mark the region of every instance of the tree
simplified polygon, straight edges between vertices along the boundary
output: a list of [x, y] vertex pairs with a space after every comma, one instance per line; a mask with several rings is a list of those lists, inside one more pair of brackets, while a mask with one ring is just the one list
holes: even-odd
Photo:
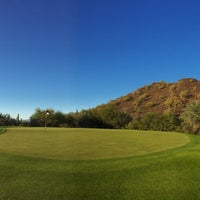
[[18, 114], [16, 119], [17, 125], [18, 127], [20, 124], [19, 114]]
[[53, 109], [48, 109], [49, 113], [48, 117], [46, 114], [46, 110], [43, 110], [39, 108], [36, 109], [34, 114], [31, 116], [30, 121], [30, 125], [32, 126], [36, 126], [41, 127], [46, 125], [50, 127], [57, 127], [61, 126], [68, 127], [73, 127], [94, 128], [125, 128], [126, 126], [132, 119], [128, 114], [118, 111], [118, 109], [113, 105], [107, 105], [103, 106], [99, 106], [98, 108], [95, 108], [87, 110], [83, 110], [79, 112], [74, 113], [70, 113], [65, 115], [61, 112], [57, 111], [56, 113]]
[[15, 126], [17, 124], [16, 119], [14, 119], [8, 114], [4, 114], [0, 113], [0, 126]]
[[57, 127], [61, 127], [62, 125], [62, 127], [66, 126], [66, 120], [65, 116], [62, 112], [58, 111], [57, 112], [53, 112], [49, 115], [51, 115], [50, 118], [49, 122], [49, 126]]
[[115, 105], [111, 104], [107, 104], [107, 105], [102, 106], [98, 108], [97, 109], [97, 113], [103, 124], [104, 128], [114, 128], [118, 129], [121, 128], [125, 128], [128, 123], [132, 120], [131, 116], [125, 113], [119, 111]]
[[45, 122], [45, 115], [44, 111], [39, 108], [38, 107], [35, 111], [35, 112], [30, 118], [30, 125], [35, 127], [39, 126], [38, 127], [44, 126]]
[[189, 103], [184, 110], [184, 111], [180, 117], [183, 121], [183, 127], [184, 131], [195, 134], [200, 134], [200, 102], [198, 101], [194, 101], [190, 103]]
[[79, 127], [88, 128], [100, 128], [101, 121], [98, 117], [97, 112], [96, 114], [95, 110], [89, 109], [91, 110], [83, 110], [81, 111], [82, 112], [76, 113], [76, 118], [75, 116], [76, 121], [76, 125]]
[[[48, 126], [51, 126], [52, 121], [52, 117], [54, 113], [54, 110], [52, 109], [48, 109], [44, 110], [43, 110], [39, 108], [38, 107], [35, 111], [35, 112], [30, 118], [30, 125], [36, 127], [43, 127], [45, 124], [46, 122]], [[51, 114], [48, 116], [46, 115], [46, 111], [49, 110], [47, 111]]]
[[76, 127], [76, 118], [74, 113], [69, 113], [65, 115], [66, 123], [66, 127], [72, 127], [72, 128]]

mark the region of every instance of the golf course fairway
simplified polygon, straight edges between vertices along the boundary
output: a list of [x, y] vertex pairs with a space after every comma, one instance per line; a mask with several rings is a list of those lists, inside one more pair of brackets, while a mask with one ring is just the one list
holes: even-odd
[[90, 200], [182, 200], [196, 200], [200, 199], [200, 175], [199, 171], [200, 167], [200, 138], [197, 136], [179, 133], [144, 131], [122, 130], [91, 129], [47, 128], [46, 132], [43, 128], [8, 128], [5, 133], [0, 134], [0, 200]]
[[146, 154], [178, 147], [187, 143], [189, 139], [186, 135], [177, 133], [142, 131], [97, 129], [80, 129], [48, 128], [46, 131], [42, 128], [10, 128], [5, 134], [1, 135], [0, 142], [0, 152], [8, 153], [18, 155], [35, 157], [46, 158], [70, 160], [87, 160], [108, 159], [133, 156]]

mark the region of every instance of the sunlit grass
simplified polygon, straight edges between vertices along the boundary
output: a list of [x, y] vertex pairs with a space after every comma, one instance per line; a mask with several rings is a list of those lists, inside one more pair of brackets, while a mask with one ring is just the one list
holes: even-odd
[[101, 159], [125, 157], [132, 156], [141, 155], [173, 148], [183, 145], [189, 141], [188, 137], [185, 135], [177, 133], [171, 133], [143, 131], [117, 130], [84, 129], [64, 129], [48, 128], [46, 131], [42, 128], [14, 128], [8, 129], [7, 133], [1, 136], [0, 141], [0, 152], [10, 153], [18, 155], [38, 157], [70, 160]]
[[[46, 133], [41, 129], [10, 129], [5, 133], [0, 136], [1, 145], [0, 156], [0, 200], [47, 200], [133, 200], [155, 200], [159, 199], [166, 200], [200, 200], [200, 187], [199, 183], [200, 177], [200, 138], [196, 136], [174, 133], [148, 132], [140, 132], [120, 130], [69, 129], [69, 133], [64, 129], [48, 129]], [[72, 160], [73, 156], [65, 155], [66, 150], [62, 152], [61, 150], [56, 150], [61, 143], [62, 148], [68, 148], [64, 145], [62, 147], [62, 139], [64, 144], [71, 145], [69, 149], [74, 150], [86, 148], [88, 149], [93, 148], [87, 157], [83, 157], [84, 153], [88, 153], [90, 151], [84, 151], [76, 155], [76, 159]], [[113, 146], [122, 144], [122, 147], [136, 145], [137, 137], [144, 142], [144, 146], [140, 143], [135, 151], [130, 154], [129, 149], [130, 147], [125, 150], [129, 153], [118, 156], [116, 155], [122, 151], [118, 151]], [[162, 143], [168, 143], [168, 148], [154, 148]], [[109, 158], [111, 149], [114, 151], [113, 158]], [[104, 153], [103, 157], [97, 154], [97, 150]], [[21, 152], [19, 142], [22, 146], [23, 142], [26, 142]], [[47, 154], [48, 151], [52, 152], [56, 151], [55, 155]], [[85, 138], [82, 142], [76, 143], [78, 139]], [[109, 142], [107, 151], [101, 148], [106, 147]], [[141, 149], [146, 149], [146, 152], [140, 153]], [[44, 150], [47, 146], [52, 147], [47, 150]], [[76, 148], [70, 143], [75, 143]], [[96, 149], [96, 152], [90, 153]], [[66, 138], [70, 139], [67, 142]], [[106, 159], [105, 155], [109, 156]], [[3, 148], [2, 146], [6, 142]]]

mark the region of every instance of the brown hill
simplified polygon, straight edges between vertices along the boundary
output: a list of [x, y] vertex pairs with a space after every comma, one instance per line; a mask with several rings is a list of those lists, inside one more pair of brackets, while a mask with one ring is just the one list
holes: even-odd
[[159, 82], [156, 82], [138, 89], [132, 93], [130, 93], [124, 96], [108, 102], [115, 105], [122, 111], [130, 114], [134, 117], [141, 117], [145, 114], [150, 112], [163, 114], [161, 113], [172, 112], [176, 114], [176, 115], [180, 115], [183, 110], [188, 103], [193, 100], [200, 100], [200, 81], [190, 78], [182, 79], [175, 83], [167, 83], [163, 81]]

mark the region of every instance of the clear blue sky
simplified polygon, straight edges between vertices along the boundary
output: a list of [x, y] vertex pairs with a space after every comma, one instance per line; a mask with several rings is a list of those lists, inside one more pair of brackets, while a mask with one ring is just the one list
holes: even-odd
[[0, 0], [0, 7], [0, 113], [8, 113], [15, 118], [19, 114], [24, 119], [29, 118], [34, 112], [37, 107], [45, 109], [50, 107], [65, 113], [88, 108], [104, 103], [133, 91], [145, 85], [162, 80], [169, 82], [174, 82], [187, 77], [200, 79], [200, 10], [200, 0], [70, 0]]

